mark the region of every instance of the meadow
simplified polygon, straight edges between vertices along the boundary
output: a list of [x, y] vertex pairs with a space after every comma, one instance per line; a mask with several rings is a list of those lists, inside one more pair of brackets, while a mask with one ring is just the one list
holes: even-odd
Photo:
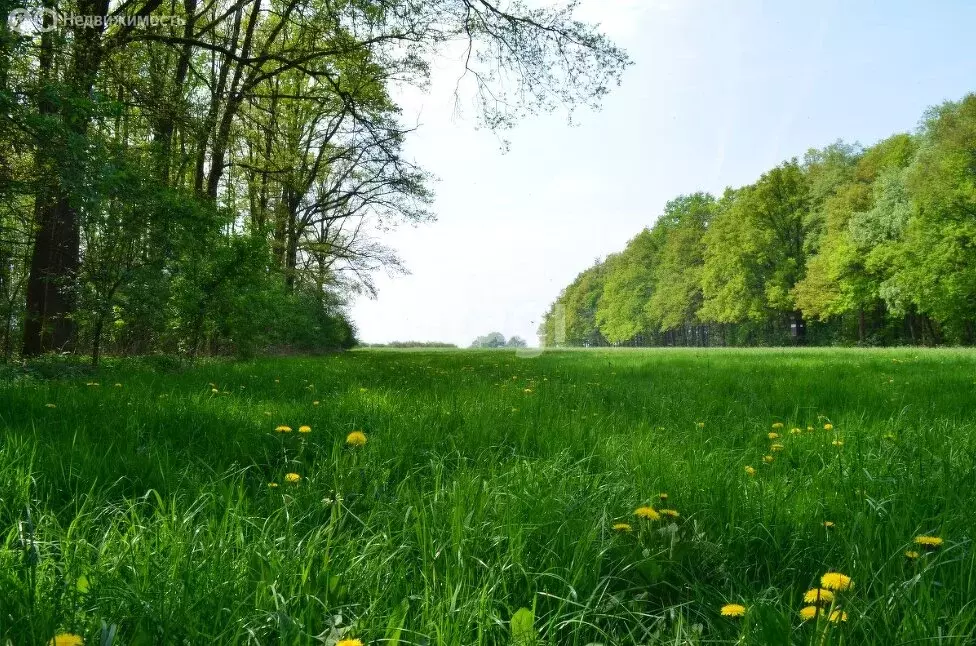
[[94, 645], [193, 644], [460, 645], [477, 644], [973, 644], [976, 631], [976, 352], [969, 350], [563, 350], [525, 359], [510, 351], [356, 351], [325, 357], [199, 362], [190, 368], [144, 360], [109, 360], [100, 370], [8, 370], [0, 386], [0, 643], [21, 646], [58, 642]]

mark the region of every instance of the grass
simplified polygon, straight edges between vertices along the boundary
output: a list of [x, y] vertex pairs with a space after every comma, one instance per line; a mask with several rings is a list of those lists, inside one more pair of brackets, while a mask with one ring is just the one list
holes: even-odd
[[[667, 350], [550, 352], [533, 359], [502, 351], [358, 351], [334, 357], [202, 363], [190, 369], [159, 371], [142, 362], [120, 361], [90, 375], [6, 379], [0, 391], [0, 643], [43, 644], [59, 631], [84, 635], [87, 644], [319, 644], [357, 637], [367, 644], [511, 644], [514, 639], [542, 644], [971, 644], [976, 633], [976, 513], [976, 352], [960, 350]], [[803, 594], [829, 570], [848, 574], [855, 586], [836, 596], [847, 622], [800, 621]], [[648, 522], [632, 515], [639, 505], [676, 509], [681, 516]], [[930, 552], [912, 544], [916, 535], [940, 536], [944, 545]], [[365, 447], [347, 447], [344, 438], [355, 429], [367, 433]], [[727, 602], [746, 606], [743, 619], [720, 616]], [[634, 531], [614, 531], [613, 523], [629, 523]], [[287, 472], [302, 476], [298, 484], [284, 482]]]

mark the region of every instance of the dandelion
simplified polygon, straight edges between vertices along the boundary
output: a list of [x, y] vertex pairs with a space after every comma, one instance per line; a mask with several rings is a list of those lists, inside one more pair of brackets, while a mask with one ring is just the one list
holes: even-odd
[[824, 429], [828, 431], [833, 430], [834, 426], [830, 423], [825, 423], [823, 427]]
[[832, 441], [832, 445], [836, 447], [840, 447], [844, 445], [844, 441], [839, 439], [836, 439]]
[[219, 389], [215, 388], [212, 388], [211, 391], [212, 394], [219, 394]]
[[831, 590], [822, 588], [816, 588], [808, 590], [804, 594], [804, 602], [808, 604], [813, 604], [830, 603], [834, 601], [834, 594]]
[[703, 422], [698, 422], [697, 421], [696, 426], [698, 429], [704, 429], [705, 425], [705, 423]]
[[773, 462], [775, 458], [771, 455], [764, 455], [763, 458], [763, 462], [767, 464], [769, 464]]
[[795, 427], [790, 430], [790, 434], [794, 435], [798, 435], [802, 433], [801, 429], [797, 427]]
[[784, 445], [782, 444], [777, 443], [771, 445], [770, 449], [774, 452], [782, 451], [784, 449]]
[[848, 615], [846, 612], [839, 610], [835, 610], [830, 613], [829, 620], [834, 623], [846, 622], [848, 619]]
[[534, 391], [530, 388], [525, 388], [523, 393], [530, 394]]
[[317, 400], [316, 400], [312, 402], [313, 407], [314, 406], [319, 406], [320, 402]]
[[663, 502], [668, 500], [668, 494], [663, 492], [658, 494], [658, 498], [659, 496], [659, 500]]
[[680, 515], [678, 511], [673, 509], [662, 509], [658, 510], [661, 515], [667, 516], [673, 518], [678, 518]]
[[913, 561], [919, 559], [920, 555], [918, 551], [909, 550], [904, 553], [904, 556], [909, 560]]
[[62, 633], [57, 635], [48, 642], [48, 646], [83, 646], [84, 642], [83, 638], [78, 635], [70, 633]]
[[116, 383], [115, 382], [114, 387], [119, 388], [123, 387], [121, 383]]
[[364, 646], [362, 641], [359, 639], [344, 639], [337, 642], [335, 646]]
[[827, 520], [829, 521], [824, 521], [823, 526], [827, 529], [831, 529], [835, 527], [835, 523], [832, 521]]
[[888, 433], [883, 436], [883, 439], [887, 440], [892, 441], [897, 439], [895, 435], [891, 433]]
[[942, 546], [943, 542], [942, 538], [934, 536], [929, 536], [921, 535], [914, 538], [914, 543], [927, 549], [931, 549], [932, 550], [937, 549]]
[[768, 433], [768, 439], [771, 440], [775, 440], [780, 438], [780, 434], [775, 432], [772, 432]]
[[780, 429], [784, 428], [784, 424], [781, 422], [777, 422], [772, 424], [772, 428], [777, 430]]
[[834, 591], [844, 591], [853, 587], [853, 580], [848, 576], [838, 572], [828, 572], [821, 577], [821, 587]]
[[292, 432], [292, 428], [290, 426], [284, 425], [280, 425], [275, 428], [275, 432], [282, 433], [288, 433]]
[[269, 482], [268, 485], [269, 488], [278, 488], [279, 486], [280, 485], [276, 482]]
[[310, 433], [312, 429], [311, 428], [311, 427], [307, 425], [303, 425], [299, 427], [298, 432], [301, 433]]
[[299, 474], [295, 473], [287, 473], [285, 476], [285, 481], [288, 483], [298, 483], [303, 478]]
[[643, 506], [636, 509], [633, 513], [639, 518], [655, 521], [660, 519], [660, 514], [655, 510], [651, 507], [647, 506]]
[[755, 468], [747, 465], [744, 469], [747, 475], [751, 476], [755, 476], [756, 472]]
[[727, 617], [743, 617], [746, 611], [746, 607], [739, 604], [727, 604], [722, 606], [721, 611], [721, 615]]
[[52, 408], [50, 409], [56, 408], [56, 404], [52, 403], [47, 403], [46, 406], [48, 408]]
[[358, 431], [353, 431], [347, 435], [346, 442], [347, 445], [355, 447], [360, 447], [366, 444], [367, 440], [365, 433]]
[[614, 531], [621, 532], [631, 532], [632, 528], [630, 524], [626, 523], [615, 523], [612, 527]]
[[823, 615], [823, 609], [813, 605], [809, 605], [802, 608], [799, 613], [802, 620], [804, 621], [808, 621]]
[[810, 432], [814, 431], [816, 429], [812, 426], [807, 426], [807, 431]]
[[87, 381], [86, 386], [92, 387], [96, 387], [100, 386], [100, 383], [96, 382], [88, 382]]

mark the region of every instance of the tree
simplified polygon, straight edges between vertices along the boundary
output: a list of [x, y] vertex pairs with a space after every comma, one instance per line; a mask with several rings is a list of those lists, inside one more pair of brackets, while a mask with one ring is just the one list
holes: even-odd
[[500, 348], [506, 345], [505, 337], [500, 332], [491, 332], [488, 335], [477, 337], [470, 347], [473, 348]]

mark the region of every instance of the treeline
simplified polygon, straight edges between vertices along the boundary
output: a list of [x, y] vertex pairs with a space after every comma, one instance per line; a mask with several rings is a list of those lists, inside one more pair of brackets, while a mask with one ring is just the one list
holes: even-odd
[[448, 47], [467, 47], [465, 85], [484, 126], [503, 129], [527, 113], [596, 103], [618, 79], [627, 57], [591, 26], [573, 20], [572, 6], [529, 10], [520, 3], [479, 0], [382, 1], [231, 0], [199, 1], [22, 0], [0, 3], [3, 13], [24, 5], [35, 18], [0, 24], [0, 352], [5, 359], [51, 352], [125, 353], [247, 353], [273, 347], [307, 350], [350, 346], [355, 336], [342, 307], [348, 294], [372, 291], [371, 273], [401, 270], [396, 255], [366, 235], [372, 225], [387, 227], [430, 219], [429, 175], [403, 155], [403, 141], [410, 131], [390, 93], [395, 84], [427, 85], [431, 60]]
[[513, 348], [517, 349], [527, 347], [527, 342], [519, 336], [516, 335], [506, 340], [505, 336], [499, 332], [495, 331], [486, 335], [477, 337], [469, 347], [473, 349], [480, 348]]
[[452, 348], [456, 349], [457, 345], [452, 343], [432, 341], [394, 341], [387, 343], [361, 343], [359, 347], [376, 348], [398, 348], [402, 349], [417, 348]]
[[763, 174], [755, 184], [728, 190], [719, 198], [702, 192], [669, 201], [656, 223], [633, 238], [624, 250], [585, 270], [558, 296], [539, 330], [548, 345], [593, 346], [616, 345], [776, 345], [792, 343], [833, 344], [976, 344], [976, 94], [960, 100], [929, 110], [915, 134], [897, 134], [866, 149], [839, 142], [789, 161]]

